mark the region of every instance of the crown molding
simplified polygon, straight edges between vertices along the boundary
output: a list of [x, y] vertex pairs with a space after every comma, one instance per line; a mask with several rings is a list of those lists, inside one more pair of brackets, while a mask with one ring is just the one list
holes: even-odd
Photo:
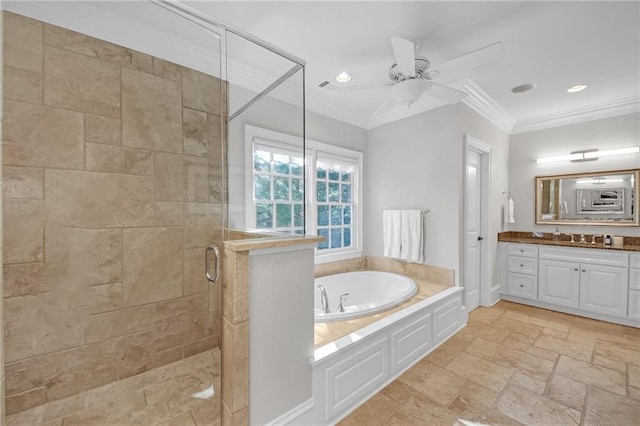
[[530, 119], [521, 120], [517, 122], [512, 131], [512, 134], [516, 134], [579, 123], [594, 120], [606, 118], [640, 112], [640, 96], [634, 96], [599, 105], [574, 109], [559, 113], [545, 115]]
[[449, 85], [452, 87], [467, 93], [469, 95], [462, 101], [468, 106], [507, 134], [511, 133], [516, 121], [511, 115], [488, 94], [473, 81], [470, 79], [464, 79]]

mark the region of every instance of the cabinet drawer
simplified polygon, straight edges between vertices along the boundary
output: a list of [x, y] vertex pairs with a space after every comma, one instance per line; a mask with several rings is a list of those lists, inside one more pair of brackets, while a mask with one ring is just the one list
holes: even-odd
[[629, 256], [628, 252], [618, 251], [610, 251], [602, 249], [580, 248], [550, 247], [546, 246], [540, 248], [540, 259], [544, 259], [566, 261], [612, 266], [627, 267], [629, 263]]
[[629, 266], [633, 268], [640, 268], [640, 253], [631, 253], [630, 256], [629, 262]]
[[537, 259], [527, 258], [525, 257], [509, 256], [508, 261], [508, 271], [513, 272], [532, 275], [536, 275], [538, 270], [538, 263]]
[[536, 276], [513, 273], [509, 272], [507, 278], [507, 290], [509, 294], [520, 297], [537, 300], [537, 278]]
[[638, 290], [640, 290], [640, 269], [633, 269], [633, 268], [629, 270], [629, 289]]
[[508, 249], [508, 255], [520, 256], [525, 257], [531, 257], [538, 258], [538, 248], [537, 246], [522, 244], [509, 244]]

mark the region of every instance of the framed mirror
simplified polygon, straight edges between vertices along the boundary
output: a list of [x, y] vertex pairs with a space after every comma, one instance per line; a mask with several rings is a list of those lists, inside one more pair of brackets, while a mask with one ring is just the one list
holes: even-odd
[[535, 196], [536, 224], [548, 224], [552, 225], [563, 224], [598, 225], [615, 226], [640, 226], [637, 202], [639, 196], [638, 183], [640, 176], [640, 169], [546, 176], [539, 176], [535, 178]]

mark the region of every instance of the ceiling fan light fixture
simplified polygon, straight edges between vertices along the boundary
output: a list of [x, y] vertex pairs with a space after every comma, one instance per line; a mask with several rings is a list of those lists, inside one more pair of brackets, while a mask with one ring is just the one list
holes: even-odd
[[403, 105], [410, 106], [422, 97], [429, 88], [431, 84], [427, 81], [418, 79], [408, 79], [391, 87], [390, 96], [396, 103]]
[[348, 82], [352, 79], [352, 75], [350, 73], [346, 72], [341, 72], [336, 76], [336, 80], [339, 82], [343, 83]]
[[569, 87], [567, 90], [568, 93], [576, 93], [585, 90], [588, 86], [585, 84], [579, 84]]
[[514, 93], [521, 93], [534, 89], [536, 86], [536, 84], [532, 82], [513, 87], [511, 90]]

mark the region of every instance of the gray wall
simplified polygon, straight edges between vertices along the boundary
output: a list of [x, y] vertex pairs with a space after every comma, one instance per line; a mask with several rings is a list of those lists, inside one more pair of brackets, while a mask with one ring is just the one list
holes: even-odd
[[[460, 104], [460, 127], [461, 133], [470, 135], [491, 146], [491, 176], [488, 215], [488, 229], [482, 230], [486, 242], [482, 249], [487, 251], [482, 257], [492, 267], [483, 278], [488, 281], [492, 287], [498, 284], [498, 277], [496, 271], [497, 233], [503, 230], [502, 205], [502, 193], [509, 189], [509, 152], [510, 148], [509, 135], [481, 116], [465, 104]], [[496, 301], [490, 299], [487, 289], [483, 287], [481, 297], [481, 304], [486, 305]], [[461, 241], [461, 252], [460, 256], [462, 265], [462, 254], [463, 246]], [[460, 226], [462, 231], [463, 224], [461, 215]]]
[[[459, 277], [462, 269], [462, 261], [464, 150], [464, 135], [468, 134], [492, 147], [492, 176], [489, 213], [488, 246], [488, 260], [492, 266], [496, 244], [494, 235], [501, 230], [501, 192], [507, 189], [509, 139], [507, 135], [464, 104], [453, 106], [446, 106], [392, 123], [369, 131], [365, 169], [365, 198], [367, 205], [365, 212], [365, 247], [367, 255], [382, 256], [382, 210], [397, 208], [428, 208], [432, 212], [426, 217], [425, 264], [456, 270], [456, 283], [461, 284]], [[496, 280], [493, 267], [487, 278], [492, 286]]]
[[[640, 139], [640, 114], [634, 113], [626, 115], [597, 120], [554, 128], [512, 135], [509, 162], [509, 183], [515, 205], [515, 215], [516, 223], [509, 225], [509, 230], [554, 232], [556, 225], [535, 225], [534, 210], [535, 197], [534, 190], [535, 176], [613, 170], [640, 168], [640, 154], [635, 154], [600, 158], [595, 161], [579, 163], [564, 162], [537, 164], [536, 158], [567, 154], [572, 151], [596, 148], [601, 150], [633, 146], [637, 146]], [[613, 227], [609, 226], [568, 226], [559, 226], [562, 232], [607, 234], [638, 236], [640, 232], [638, 228]]]
[[447, 106], [391, 123], [369, 131], [365, 164], [365, 197], [367, 204], [365, 211], [365, 249], [367, 255], [383, 256], [382, 231], [382, 209], [431, 209], [425, 219], [425, 264], [458, 270], [460, 201], [460, 193], [462, 186], [462, 143], [458, 129], [459, 123], [457, 106]]
[[[244, 126], [247, 124], [291, 135], [298, 136], [302, 134], [302, 114], [299, 106], [284, 102], [268, 96], [264, 98], [233, 120], [229, 125], [228, 150], [229, 172], [229, 227], [244, 227], [245, 217], [245, 153]], [[307, 111], [306, 116], [306, 139], [359, 151], [364, 153], [366, 149], [367, 131], [363, 129], [331, 118]], [[230, 99], [231, 111], [240, 106], [233, 103], [238, 99], [246, 99], [250, 98], [251, 93], [242, 88], [232, 87]]]

